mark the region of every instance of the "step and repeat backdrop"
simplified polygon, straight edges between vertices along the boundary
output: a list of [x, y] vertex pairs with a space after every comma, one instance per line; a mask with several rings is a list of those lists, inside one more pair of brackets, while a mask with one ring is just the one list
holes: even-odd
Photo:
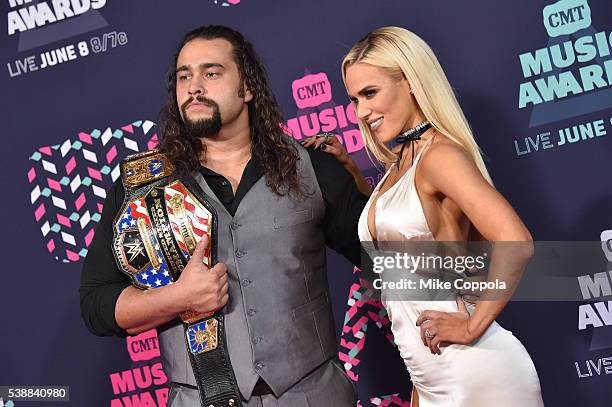
[[[608, 301], [612, 283], [612, 7], [610, 0], [512, 1], [331, 1], [191, 0], [174, 1], [46, 0], [0, 0], [4, 27], [1, 35], [1, 186], [0, 386], [68, 386], [68, 401], [53, 404], [69, 406], [165, 406], [168, 393], [155, 330], [125, 339], [93, 337], [80, 320], [78, 290], [81, 266], [96, 229], [107, 190], [119, 176], [119, 161], [127, 155], [156, 147], [158, 113], [165, 101], [165, 75], [183, 33], [203, 24], [224, 24], [242, 31], [255, 45], [267, 67], [271, 82], [293, 137], [299, 140], [326, 130], [337, 134], [374, 185], [381, 173], [368, 158], [341, 79], [340, 62], [353, 44], [374, 28], [391, 24], [407, 28], [422, 36], [437, 53], [483, 150], [496, 185], [518, 211], [536, 240], [601, 241], [610, 266], [597, 275], [599, 290], [586, 291], [583, 302], [513, 302], [498, 320], [524, 343], [538, 370], [546, 406], [612, 406], [612, 302]], [[356, 382], [361, 406], [409, 406], [411, 387], [408, 374], [394, 344], [389, 319], [358, 270], [330, 250], [329, 275], [337, 328], [338, 354], [349, 376]], [[30, 405], [4, 396], [0, 405]]]

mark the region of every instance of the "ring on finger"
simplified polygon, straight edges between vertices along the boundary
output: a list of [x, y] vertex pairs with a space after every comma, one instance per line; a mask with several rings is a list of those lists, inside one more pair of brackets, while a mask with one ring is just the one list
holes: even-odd
[[324, 139], [323, 143], [328, 144], [329, 139], [330, 137], [330, 133], [323, 133], [317, 136], [318, 137], [323, 137]]
[[425, 335], [427, 339], [432, 339], [435, 335], [430, 332], [429, 329], [426, 329], [425, 331]]

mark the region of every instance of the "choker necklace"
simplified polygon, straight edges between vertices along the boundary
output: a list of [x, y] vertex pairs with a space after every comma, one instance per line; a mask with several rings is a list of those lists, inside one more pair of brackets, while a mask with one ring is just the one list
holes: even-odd
[[433, 126], [428, 121], [424, 121], [413, 128], [407, 130], [396, 137], [394, 141], [399, 144], [403, 144], [400, 150], [396, 163], [397, 170], [399, 171], [400, 163], [404, 149], [409, 141], [412, 147], [412, 164], [414, 164], [414, 147], [413, 142], [421, 139], [421, 135]]

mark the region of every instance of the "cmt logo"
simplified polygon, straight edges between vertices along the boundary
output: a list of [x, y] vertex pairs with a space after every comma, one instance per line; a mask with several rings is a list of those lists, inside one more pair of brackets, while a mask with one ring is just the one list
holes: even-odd
[[553, 4], [544, 7], [543, 12], [543, 19], [544, 25], [550, 37], [557, 37], [563, 35], [570, 35], [591, 25], [591, 10], [586, 0], [561, 0]]
[[607, 258], [608, 262], [612, 262], [612, 230], [606, 230], [602, 232], [600, 236], [601, 240], [601, 244], [602, 250]]
[[316, 74], [310, 74], [303, 77], [292, 82], [292, 89], [294, 101], [299, 109], [318, 106], [325, 102], [329, 102], [332, 98], [331, 85], [327, 76], [326, 73], [320, 73]]
[[127, 337], [126, 339], [128, 352], [133, 362], [134, 361], [140, 361], [149, 360], [155, 357], [160, 357], [160, 352], [158, 344], [158, 338], [156, 330], [152, 329], [133, 337]]

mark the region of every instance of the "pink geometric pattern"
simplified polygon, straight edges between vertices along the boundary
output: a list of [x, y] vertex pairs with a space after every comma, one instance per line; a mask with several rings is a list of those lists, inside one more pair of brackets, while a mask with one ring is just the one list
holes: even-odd
[[[106, 159], [108, 164], [112, 163], [112, 162], [117, 156], [117, 150], [116, 146], [112, 146], [110, 150], [108, 151], [106, 155]], [[133, 127], [131, 126], [125, 126], [128, 128], [133, 131]]]
[[220, 5], [226, 7], [227, 7], [240, 4], [240, 0], [214, 0], [214, 4]]
[[[75, 167], [76, 167], [76, 160], [74, 156], [67, 162], [66, 167], [65, 165], [67, 175], [70, 175]], [[30, 181], [31, 183], [31, 180]]]
[[75, 201], [75, 208], [78, 212], [86, 202], [85, 192], [82, 192], [81, 193], [77, 199]]
[[47, 181], [49, 187], [54, 190], [59, 192], [63, 191], [62, 190], [61, 184], [58, 181], [48, 178]]
[[[410, 401], [406, 401], [400, 398], [397, 394], [385, 396], [379, 397], [374, 397], [370, 399], [371, 406], [392, 407], [410, 407], [411, 405]], [[362, 404], [358, 403], [356, 407], [364, 407]]]
[[[390, 321], [381, 301], [373, 298], [375, 290], [371, 283], [360, 277], [359, 282], [352, 284], [349, 290], [349, 297], [347, 302], [348, 308], [346, 312], [340, 340], [339, 358], [343, 363], [347, 374], [354, 381], [359, 381], [359, 376], [354, 369], [360, 364], [359, 354], [364, 348], [367, 336], [367, 329], [374, 327], [383, 330], [387, 339], [395, 347], [394, 339], [390, 329]], [[409, 407], [411, 402], [402, 400], [398, 394], [384, 396], [370, 396], [370, 406], [390, 406]], [[360, 401], [356, 407], [366, 407]], [[360, 273], [359, 269], [355, 268], [353, 273]]]
[[40, 147], [29, 157], [32, 165], [27, 172], [27, 178], [30, 185], [30, 199], [35, 220], [44, 238], [43, 246], [55, 259], [65, 263], [81, 261], [84, 257], [93, 238], [96, 225], [100, 220], [103, 203], [106, 197], [106, 192], [120, 176], [119, 162], [126, 156], [143, 150], [155, 148], [158, 143], [155, 123], [148, 120], [139, 120], [116, 129], [110, 128], [79, 132], [75, 138], [66, 140], [60, 144]]
[[46, 212], [46, 210], [44, 204], [45, 203], [41, 203], [39, 207], [36, 209], [34, 213], [36, 221], [38, 221], [43, 217]]

